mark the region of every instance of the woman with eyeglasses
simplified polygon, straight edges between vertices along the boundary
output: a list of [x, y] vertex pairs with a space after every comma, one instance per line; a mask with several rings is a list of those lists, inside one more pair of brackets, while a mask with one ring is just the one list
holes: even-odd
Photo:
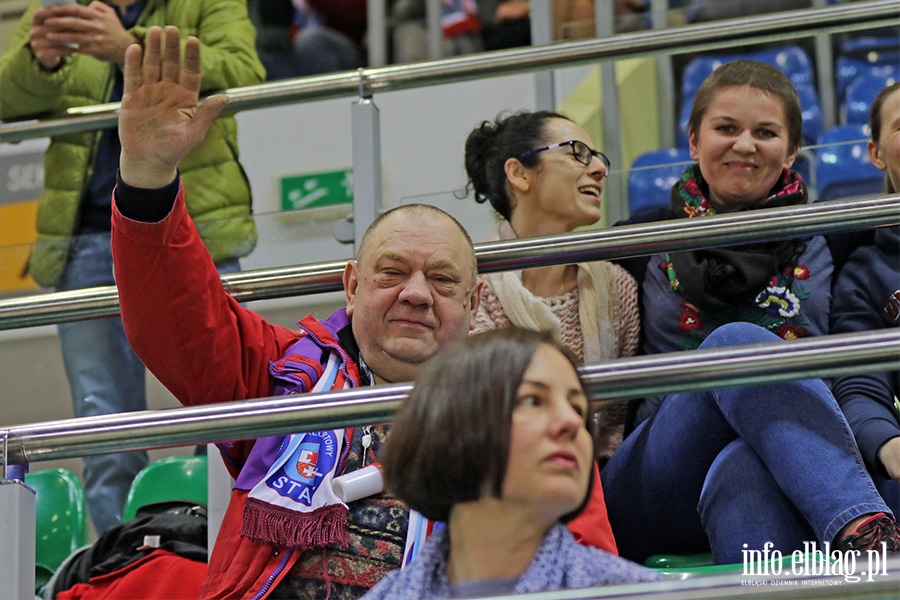
[[[601, 474], [610, 519], [622, 556], [640, 562], [657, 553], [695, 554], [711, 551], [717, 563], [742, 563], [749, 552], [776, 550], [785, 556], [814, 547], [851, 550], [900, 550], [900, 530], [866, 472], [847, 423], [827, 385], [819, 379], [671, 394], [644, 400], [636, 412], [640, 423], [615, 452]], [[643, 327], [642, 351], [648, 354], [697, 349], [708, 350], [827, 334], [832, 300], [833, 260], [823, 236], [669, 253], [644, 259], [644, 271], [635, 275], [641, 283]], [[801, 109], [796, 91], [780, 70], [756, 61], [739, 60], [721, 66], [699, 87], [689, 122], [690, 151], [695, 161], [674, 186], [667, 218], [705, 218], [712, 215], [802, 204], [808, 200], [802, 179], [790, 170], [801, 144]]]
[[408, 567], [388, 574], [365, 596], [366, 600], [404, 600], [408, 598], [467, 598], [579, 588], [620, 583], [661, 580], [660, 574], [610, 554], [578, 544], [562, 523], [572, 517], [587, 500], [593, 462], [592, 441], [587, 429], [588, 401], [573, 355], [546, 334], [517, 328], [505, 328], [460, 339], [429, 361], [417, 377], [413, 391], [394, 417], [391, 435], [380, 458], [387, 488], [415, 511], [447, 525], [431, 536]]
[[[477, 203], [489, 202], [502, 219], [490, 241], [564, 234], [600, 220], [603, 184], [611, 166], [606, 156], [593, 149], [592, 137], [580, 126], [560, 113], [522, 111], [482, 123], [469, 134], [465, 147], [465, 163], [469, 180], [467, 191], [472, 190]], [[587, 364], [635, 354], [639, 337], [639, 322], [636, 281], [622, 268], [609, 262], [599, 261], [482, 275], [481, 303], [476, 320], [476, 332], [513, 325], [530, 329], [548, 331]], [[594, 433], [598, 460], [604, 461], [621, 441], [624, 428], [625, 406], [617, 403], [598, 415]]]

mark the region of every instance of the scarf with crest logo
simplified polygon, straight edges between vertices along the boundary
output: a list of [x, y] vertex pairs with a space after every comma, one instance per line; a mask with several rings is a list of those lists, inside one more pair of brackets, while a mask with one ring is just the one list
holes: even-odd
[[[664, 263], [671, 286], [683, 293], [694, 303], [704, 309], [719, 309], [752, 301], [774, 275], [783, 272], [795, 263], [805, 247], [803, 240], [788, 240], [678, 252], [667, 255]], [[695, 164], [687, 168], [680, 179], [673, 187], [670, 200], [672, 218], [693, 218], [718, 214], [708, 200], [710, 189], [700, 173], [699, 165]], [[735, 211], [796, 205], [806, 203], [809, 196], [800, 176], [785, 168], [769, 195], [752, 207], [742, 207]]]
[[[318, 548], [334, 544], [346, 546], [348, 542], [347, 507], [333, 492], [331, 481], [343, 472], [352, 430], [337, 429], [278, 436], [258, 438], [236, 481], [235, 488], [248, 491], [241, 531], [243, 536], [274, 545], [305, 549]], [[273, 382], [273, 395], [278, 396], [354, 388], [360, 385], [361, 375], [358, 367], [338, 340], [341, 330], [349, 326], [350, 319], [342, 309], [321, 323], [310, 315], [299, 322], [301, 336], [278, 361], [270, 362], [269, 369]]]
[[[280, 546], [315, 548], [337, 543], [344, 547], [348, 543], [347, 522], [348, 507], [335, 494], [332, 487], [333, 479], [342, 471], [347, 454], [348, 436], [344, 430], [325, 430], [288, 435], [284, 437], [276, 459], [262, 479], [251, 489], [246, 502], [241, 534]], [[338, 354], [332, 353], [328, 358], [320, 378], [311, 393], [350, 388], [349, 381], [341, 377], [341, 362]]]

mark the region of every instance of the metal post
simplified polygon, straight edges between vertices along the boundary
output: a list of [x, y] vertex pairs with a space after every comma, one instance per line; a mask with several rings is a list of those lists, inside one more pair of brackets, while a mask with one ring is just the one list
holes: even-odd
[[[820, 34], [814, 37], [815, 59], [815, 65], [818, 88], [819, 102], [822, 119], [822, 130], [832, 127], [837, 123], [837, 117], [833, 55], [830, 35]], [[814, 0], [813, 8], [823, 8], [828, 6], [828, 0]]]
[[443, 37], [441, 23], [441, 19], [442, 5], [441, 0], [426, 0], [425, 4], [426, 14], [427, 56], [429, 60], [437, 60], [443, 57]]
[[387, 41], [388, 39], [386, 19], [385, 0], [368, 0], [367, 5], [368, 62], [368, 67], [380, 67], [387, 65]]
[[36, 535], [36, 520], [35, 493], [19, 480], [0, 481], [0, 555], [0, 598], [34, 598], [35, 577]]
[[365, 231], [377, 216], [382, 203], [381, 157], [380, 148], [380, 117], [378, 108], [370, 98], [362, 97], [352, 105], [352, 147], [354, 204], [353, 223], [355, 250], [358, 250], [359, 244]]
[[[603, 131], [603, 149], [609, 158], [613, 169], [624, 175], [627, 171], [621, 142], [621, 118], [620, 101], [614, 61], [605, 61], [600, 64], [601, 96], [601, 115]], [[607, 222], [611, 224], [628, 216], [626, 191], [626, 186], [622, 185], [621, 177], [607, 177], [605, 185], [605, 198], [604, 205]], [[599, 0], [595, 5], [595, 29], [597, 37], [608, 37], [614, 34], [614, 9], [612, 0]]]
[[208, 524], [207, 544], [208, 552], [211, 553], [231, 497], [234, 480], [232, 479], [219, 455], [218, 447], [214, 444], [207, 444], [208, 468], [208, 500], [207, 504]]
[[[550, 44], [553, 40], [553, 17], [551, 0], [530, 0], [530, 29], [532, 46], [538, 46]], [[554, 89], [555, 85], [554, 71], [552, 69], [535, 72], [536, 98], [536, 110], [554, 110], [556, 106]]]
[[[658, 120], [659, 142], [660, 147], [674, 147], [676, 138], [675, 131], [678, 120], [676, 116], [677, 107], [675, 100], [676, 93], [671, 55], [663, 54], [655, 57], [657, 87], [656, 94], [658, 105]], [[651, 0], [651, 29], [657, 30], [665, 29], [668, 25], [668, 0]]]

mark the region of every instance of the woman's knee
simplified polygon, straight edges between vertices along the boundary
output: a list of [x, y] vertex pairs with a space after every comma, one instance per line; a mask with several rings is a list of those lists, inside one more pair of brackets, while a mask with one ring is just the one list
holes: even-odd
[[738, 439], [724, 447], [714, 461], [709, 470], [701, 492], [701, 498], [699, 507], [701, 514], [713, 506], [720, 504], [723, 499], [727, 498], [733, 500], [740, 495], [739, 490], [761, 486], [767, 486], [771, 481], [771, 475], [762, 463], [758, 456], [744, 440]]
[[757, 325], [745, 322], [733, 322], [721, 326], [711, 332], [701, 344], [699, 349], [706, 349], [778, 341], [782, 340], [777, 335]]

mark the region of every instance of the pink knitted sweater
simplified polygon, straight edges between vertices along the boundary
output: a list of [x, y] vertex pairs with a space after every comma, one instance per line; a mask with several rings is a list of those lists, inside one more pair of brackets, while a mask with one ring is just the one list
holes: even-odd
[[[613, 263], [611, 271], [614, 275], [609, 296], [617, 298], [618, 312], [614, 325], [620, 357], [634, 356], [638, 346], [640, 330], [640, 324], [636, 281], [622, 268]], [[562, 324], [560, 342], [569, 348], [580, 360], [584, 360], [584, 341], [579, 316], [579, 294], [577, 289], [557, 297], [538, 299], [550, 308]], [[622, 402], [616, 402], [602, 408], [597, 414], [593, 423], [597, 457], [602, 466], [623, 439], [626, 405]], [[484, 281], [480, 295], [480, 306], [476, 316], [475, 333], [513, 325], [488, 281]]]

